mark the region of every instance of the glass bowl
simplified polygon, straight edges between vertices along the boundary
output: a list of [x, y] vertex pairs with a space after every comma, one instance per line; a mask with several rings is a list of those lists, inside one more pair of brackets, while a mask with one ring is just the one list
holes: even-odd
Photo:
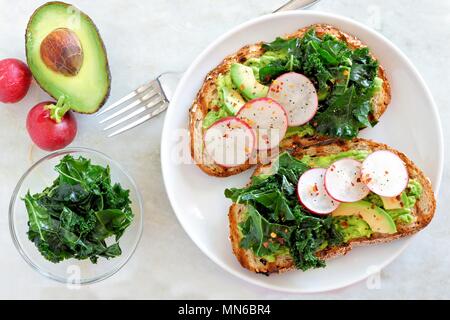
[[[143, 224], [143, 211], [141, 197], [133, 180], [122, 168], [119, 164], [101, 152], [86, 148], [68, 148], [51, 153], [38, 161], [29, 168], [20, 179], [14, 191], [10, 202], [9, 213], [9, 225], [12, 238], [15, 245], [21, 255], [29, 265], [43, 275], [59, 282], [77, 284], [89, 284], [103, 280], [111, 276], [124, 266], [133, 254], [141, 237]], [[82, 156], [92, 161], [92, 163], [104, 166], [110, 165], [112, 183], [120, 183], [124, 189], [130, 189], [131, 208], [134, 214], [133, 221], [119, 240], [122, 255], [108, 259], [100, 257], [95, 265], [88, 259], [84, 260], [68, 259], [58, 263], [52, 263], [44, 258], [33, 243], [27, 237], [28, 225], [28, 214], [22, 199], [29, 190], [32, 194], [40, 192], [46, 187], [51, 185], [58, 175], [54, 168], [67, 153], [75, 157]]]

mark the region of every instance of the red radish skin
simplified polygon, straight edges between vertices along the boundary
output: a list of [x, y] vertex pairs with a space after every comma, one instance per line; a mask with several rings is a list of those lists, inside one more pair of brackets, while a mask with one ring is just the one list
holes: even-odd
[[289, 122], [289, 126], [299, 126], [307, 123], [316, 115], [318, 108], [318, 97], [314, 86], [310, 80], [302, 74], [294, 72], [289, 72], [280, 76], [273, 81], [269, 88], [268, 97], [273, 99], [282, 105], [287, 112]]
[[387, 150], [380, 150], [372, 153], [362, 162], [362, 180], [373, 193], [386, 197], [395, 197], [401, 194], [408, 184], [409, 180], [409, 174], [405, 164], [395, 153]]
[[[329, 196], [325, 189], [324, 180], [326, 169], [322, 168], [312, 168], [303, 173], [300, 177], [297, 187], [297, 196], [299, 201], [306, 209], [315, 214], [320, 215], [326, 215], [336, 210], [340, 203]], [[313, 208], [311, 203], [307, 203], [307, 196], [313, 197], [317, 197], [321, 196], [321, 199], [316, 199], [316, 204], [318, 200], [319, 201], [323, 201], [326, 206], [324, 209], [320, 210], [317, 208]], [[305, 179], [309, 179], [316, 180], [318, 178], [315, 184], [311, 186], [311, 182], [307, 183], [303, 183]], [[317, 193], [316, 196], [312, 194], [310, 190], [305, 190], [309, 188], [317, 189], [311, 191]], [[308, 194], [304, 194], [305, 191]]]
[[[252, 154], [256, 147], [256, 136], [253, 129], [244, 121], [236, 117], [230, 116], [231, 117], [226, 117], [218, 120], [206, 130], [203, 136], [203, 140], [205, 144], [206, 152], [214, 159], [215, 163], [225, 168], [230, 168], [245, 163], [251, 154]], [[215, 157], [215, 153], [209, 150], [207, 142], [209, 130], [219, 127], [223, 124], [225, 124], [227, 128], [226, 130], [232, 130], [231, 125], [232, 122], [234, 122], [239, 126], [241, 126], [247, 130], [246, 133], [250, 139], [250, 146], [248, 146], [248, 150], [244, 150], [245, 154], [245, 161], [242, 161], [242, 163], [238, 163], [228, 164], [223, 162], [224, 159], [218, 159]], [[225, 131], [223, 134], [225, 135]]]
[[[325, 189], [330, 197], [339, 202], [355, 202], [363, 199], [370, 193], [370, 189], [361, 181], [361, 169], [362, 163], [354, 159], [348, 158], [343, 158], [335, 162], [327, 169], [324, 180]], [[349, 182], [348, 171], [354, 172], [355, 174]], [[339, 170], [340, 172], [341, 177], [339, 177]]]
[[23, 99], [27, 93], [29, 89], [32, 79], [32, 75], [26, 64], [21, 61], [17, 59], [4, 59], [0, 61], [0, 102], [7, 103], [15, 103]]
[[[265, 98], [259, 98], [248, 101], [239, 111], [235, 116], [246, 122], [255, 132], [257, 141], [256, 146], [257, 150], [264, 151], [277, 147], [287, 131], [288, 125], [288, 116], [284, 107], [271, 98], [263, 97]], [[275, 130], [279, 130], [278, 134], [275, 136], [276, 140], [272, 141], [269, 138], [273, 136], [271, 130]], [[277, 108], [270, 112], [270, 117], [267, 116], [267, 111], [263, 108]], [[266, 111], [266, 115], [262, 113]]]
[[50, 111], [45, 107], [56, 103], [49, 101], [40, 103], [35, 106], [29, 111], [26, 122], [27, 130], [33, 142], [40, 148], [47, 151], [53, 151], [64, 148], [74, 140], [77, 132], [77, 123], [70, 111], [68, 112], [62, 117], [61, 122], [58, 123], [50, 117]]

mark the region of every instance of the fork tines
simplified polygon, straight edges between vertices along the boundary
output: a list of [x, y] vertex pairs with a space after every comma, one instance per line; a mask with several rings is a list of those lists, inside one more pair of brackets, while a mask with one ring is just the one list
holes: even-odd
[[163, 112], [168, 107], [168, 101], [164, 93], [158, 80], [157, 79], [151, 81], [148, 83], [141, 86], [129, 94], [120, 99], [116, 102], [100, 111], [97, 116], [100, 116], [112, 112], [100, 121], [100, 124], [105, 124], [104, 131], [115, 129], [117, 129], [108, 135], [108, 137], [115, 136], [139, 125]]

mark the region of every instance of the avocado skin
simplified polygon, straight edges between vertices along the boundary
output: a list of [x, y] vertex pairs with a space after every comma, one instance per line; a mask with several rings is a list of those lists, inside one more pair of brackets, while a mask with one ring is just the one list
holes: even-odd
[[[105, 63], [104, 67], [106, 71], [108, 83], [107, 90], [102, 101], [101, 101], [96, 110], [89, 112], [73, 111], [82, 114], [93, 114], [97, 112], [106, 102], [109, 97], [111, 88], [111, 81], [112, 81], [107, 54], [106, 48], [97, 27], [90, 17], [82, 11], [73, 5], [64, 2], [58, 1], [52, 1], [44, 4], [35, 9], [28, 22], [25, 32], [25, 44], [27, 64], [29, 63], [29, 54], [27, 48], [27, 33], [29, 29], [35, 15], [39, 10], [49, 5], [61, 5], [67, 7], [71, 7], [76, 8], [82, 17], [87, 20], [91, 24], [93, 29], [97, 34], [104, 53], [105, 53]], [[55, 96], [43, 87], [35, 77], [36, 82], [40, 88], [52, 97], [57, 100], [60, 98]]]

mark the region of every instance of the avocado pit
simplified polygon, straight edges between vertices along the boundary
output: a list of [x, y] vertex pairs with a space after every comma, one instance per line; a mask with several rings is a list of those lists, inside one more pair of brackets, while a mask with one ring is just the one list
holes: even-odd
[[73, 76], [77, 75], [83, 63], [83, 52], [80, 40], [74, 32], [66, 28], [57, 28], [47, 35], [42, 42], [40, 46], [40, 53], [43, 63], [50, 69], [66, 76]]

